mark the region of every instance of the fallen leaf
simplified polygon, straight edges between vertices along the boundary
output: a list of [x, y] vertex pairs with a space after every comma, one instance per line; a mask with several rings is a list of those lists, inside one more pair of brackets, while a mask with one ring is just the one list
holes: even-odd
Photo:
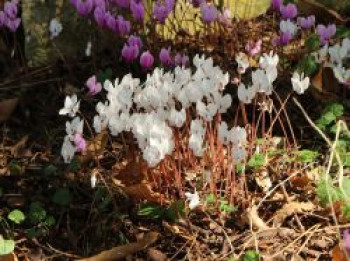
[[259, 229], [260, 230], [265, 230], [270, 228], [259, 216], [257, 211], [257, 207], [255, 205], [248, 209], [247, 212], [248, 221], [249, 223], [251, 222], [253, 226]]
[[26, 135], [22, 137], [16, 144], [11, 147], [11, 155], [15, 157], [19, 157], [18, 156], [20, 153], [25, 147], [28, 140], [29, 135]]
[[312, 81], [311, 81], [313, 86], [320, 91], [324, 90], [323, 89], [323, 82], [322, 78], [323, 72], [323, 68], [321, 65], [317, 73], [312, 79]]
[[285, 204], [281, 209], [276, 212], [274, 217], [273, 218], [274, 226], [280, 226], [286, 218], [294, 214], [301, 213], [303, 213], [314, 210], [317, 207], [311, 202], [290, 202], [286, 204]]
[[128, 256], [133, 254], [146, 248], [150, 245], [152, 244], [158, 239], [159, 235], [157, 232], [149, 232], [149, 233], [145, 235], [142, 239], [137, 242], [128, 244], [121, 246], [116, 247], [109, 250], [104, 251], [94, 256], [88, 258], [80, 259], [80, 261], [110, 261], [123, 260]]
[[16, 97], [17, 98], [6, 99], [2, 101], [0, 101], [0, 124], [8, 120], [9, 118], [12, 114], [18, 103], [19, 99]]
[[107, 130], [103, 130], [103, 131], [95, 136], [94, 139], [87, 142], [87, 146], [86, 151], [79, 156], [80, 162], [83, 164], [85, 164], [91, 160], [95, 157], [103, 153], [104, 150], [107, 144], [108, 138], [108, 134]]
[[0, 260], [3, 261], [18, 261], [18, 260], [17, 256], [13, 253], [3, 256], [0, 256]]
[[348, 261], [350, 256], [350, 251], [348, 251], [347, 255], [345, 252], [339, 244], [338, 244], [333, 248], [332, 253], [332, 261]]
[[307, 175], [303, 175], [301, 176], [295, 176], [291, 178], [291, 182], [294, 187], [301, 189], [303, 189], [309, 185], [310, 181], [310, 180]]
[[126, 187], [122, 187], [122, 189], [127, 195], [136, 200], [146, 200], [152, 202], [164, 202], [163, 196], [159, 193], [154, 192], [152, 189], [150, 184], [144, 183], [139, 183], [141, 184], [137, 184]]
[[155, 261], [164, 261], [168, 260], [167, 256], [162, 252], [154, 248], [150, 248], [147, 252], [148, 257], [152, 260]]

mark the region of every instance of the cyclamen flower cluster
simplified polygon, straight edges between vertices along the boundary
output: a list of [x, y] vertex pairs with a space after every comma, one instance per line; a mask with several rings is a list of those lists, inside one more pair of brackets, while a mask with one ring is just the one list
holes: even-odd
[[[246, 87], [244, 83], [240, 83], [238, 87], [238, 97], [241, 102], [248, 104], [253, 100], [258, 92], [263, 93], [267, 95], [271, 95], [273, 88], [273, 83], [276, 79], [278, 74], [277, 70], [277, 66], [279, 61], [279, 57], [271, 51], [269, 54], [264, 54], [260, 58], [259, 62], [260, 68], [252, 72], [252, 83], [250, 86]], [[246, 59], [243, 53], [236, 57], [237, 64], [243, 64], [242, 60]], [[245, 65], [245, 69], [249, 67], [249, 63]]]
[[335, 76], [340, 83], [345, 85], [350, 86], [350, 69], [345, 68], [343, 62], [350, 58], [350, 38], [344, 38], [340, 44], [338, 43], [332, 46], [326, 45], [321, 48], [318, 52], [313, 54], [317, 62], [322, 64], [327, 67], [331, 67]]
[[4, 10], [0, 10], [0, 28], [5, 27], [14, 33], [18, 28], [21, 22], [21, 18], [18, 17], [18, 0], [12, 0], [10, 1], [6, 1], [4, 4]]
[[61, 155], [63, 156], [65, 163], [69, 163], [73, 158], [76, 152], [84, 152], [86, 149], [86, 142], [83, 136], [83, 130], [84, 122], [80, 118], [75, 116], [79, 109], [80, 103], [77, 99], [76, 94], [71, 97], [67, 96], [65, 100], [64, 108], [62, 108], [59, 112], [60, 115], [68, 115], [75, 118], [71, 121], [67, 121], [66, 124], [66, 136], [65, 136], [61, 151]]
[[[226, 112], [231, 105], [231, 95], [223, 95], [222, 91], [229, 79], [228, 73], [224, 74], [219, 68], [213, 65], [213, 60], [197, 56], [193, 60], [196, 70], [193, 74], [190, 69], [182, 67], [176, 67], [174, 72], [167, 72], [157, 67], [152, 74], [147, 75], [146, 81], [141, 85], [139, 79], [134, 78], [129, 74], [124, 76], [122, 80], [116, 79], [114, 83], [106, 81], [103, 88], [107, 91], [107, 102], [99, 102], [96, 106], [97, 114], [94, 118], [93, 126], [96, 132], [101, 132], [103, 128], [108, 128], [113, 136], [125, 132], [131, 132], [136, 140], [144, 158], [148, 163], [150, 167], [154, 167], [162, 161], [165, 157], [173, 152], [175, 145], [173, 129], [183, 127], [186, 121], [192, 121], [189, 117], [191, 108], [196, 107], [196, 118], [191, 122], [189, 142], [188, 146], [196, 156], [201, 157], [205, 148], [206, 122], [211, 122], [216, 114]], [[83, 127], [67, 127], [67, 133], [62, 150], [62, 155], [67, 163], [72, 158], [75, 152], [82, 150], [81, 141], [76, 139], [82, 137], [82, 128]], [[79, 100], [75, 96], [66, 98], [65, 107], [59, 112], [74, 117], [79, 108]], [[91, 77], [88, 81], [87, 85], [96, 85], [95, 78]], [[78, 119], [74, 119], [69, 125], [77, 126]]]

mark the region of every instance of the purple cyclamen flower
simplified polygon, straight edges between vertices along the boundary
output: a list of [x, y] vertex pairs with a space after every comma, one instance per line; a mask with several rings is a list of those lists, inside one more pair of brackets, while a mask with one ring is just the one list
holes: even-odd
[[136, 2], [135, 0], [131, 0], [130, 7], [130, 11], [131, 9], [132, 14], [136, 21], [141, 22], [143, 21], [145, 12], [144, 6], [142, 2]]
[[76, 149], [77, 152], [84, 152], [86, 149], [86, 142], [85, 140], [80, 133], [76, 133], [74, 136], [74, 142]]
[[271, 3], [271, 8], [274, 10], [278, 10], [276, 11], [280, 10], [280, 8], [283, 2], [282, 0], [272, 0]]
[[119, 15], [117, 19], [116, 20], [117, 30], [120, 35], [125, 35], [129, 34], [129, 33], [131, 29], [131, 23], [128, 21], [124, 19], [125, 18]]
[[129, 63], [133, 62], [138, 56], [139, 52], [139, 49], [137, 45], [132, 45], [125, 43], [122, 49], [122, 56], [125, 61]]
[[119, 7], [124, 8], [129, 8], [130, 4], [130, 0], [115, 0], [115, 2]]
[[75, 5], [77, 10], [80, 15], [85, 16], [91, 13], [91, 12], [93, 8], [93, 0], [77, 0]]
[[293, 36], [292, 36], [291, 32], [281, 32], [281, 34], [279, 40], [279, 44], [281, 45], [285, 45], [289, 44], [292, 39]]
[[172, 65], [173, 63], [170, 52], [170, 46], [168, 49], [164, 48], [162, 48], [159, 54], [159, 58], [162, 64], [162, 65], [167, 67]]
[[207, 23], [209, 23], [215, 21], [217, 18], [217, 10], [215, 6], [211, 6], [204, 3], [201, 6], [201, 8], [202, 20]]
[[153, 9], [153, 14], [156, 20], [157, 20], [161, 23], [164, 23], [170, 12], [169, 11], [165, 5], [164, 5], [159, 1], [157, 1], [154, 6]]
[[306, 17], [299, 17], [298, 20], [298, 24], [299, 24], [301, 28], [306, 29], [310, 29], [314, 26], [315, 22], [315, 16], [313, 15]]
[[164, 0], [166, 8], [167, 8], [169, 14], [174, 8], [175, 4], [175, 0]]
[[7, 17], [5, 13], [2, 11], [0, 11], [0, 28], [4, 25], [6, 24]]
[[320, 38], [321, 43], [324, 45], [328, 44], [329, 40], [334, 36], [336, 32], [336, 28], [335, 24], [331, 24], [326, 27], [325, 25], [321, 24], [320, 23], [317, 27], [317, 32]]
[[128, 38], [127, 43], [130, 45], [136, 45], [138, 48], [139, 49], [143, 48], [142, 47], [142, 41], [140, 37], [133, 35], [132, 35]]
[[145, 69], [148, 69], [152, 67], [154, 62], [154, 59], [152, 55], [149, 51], [146, 51], [142, 53], [140, 57], [140, 62], [141, 66]]
[[261, 52], [262, 40], [258, 40], [257, 42], [252, 42], [254, 41], [249, 40], [246, 45], [245, 48], [245, 49], [250, 56], [253, 56]]
[[16, 4], [12, 2], [9, 2], [9, 1], [4, 4], [4, 11], [7, 16], [11, 19], [15, 19], [17, 17], [18, 9]]
[[6, 19], [5, 24], [8, 29], [13, 33], [17, 30], [21, 22], [21, 18], [18, 18], [14, 19]]
[[191, 0], [192, 5], [197, 8], [205, 1], [203, 0]]
[[75, 8], [77, 4], [77, 0], [70, 0], [70, 2]]
[[348, 251], [350, 251], [350, 233], [349, 229], [345, 229], [347, 230], [344, 230], [343, 234], [343, 238], [345, 243], [345, 249]]
[[286, 5], [281, 5], [280, 9], [280, 13], [281, 13], [283, 19], [292, 19], [296, 17], [298, 13], [298, 11], [296, 5], [290, 3]]
[[105, 15], [105, 22], [107, 27], [113, 31], [113, 32], [118, 33], [118, 28], [116, 18], [109, 12], [108, 11]]
[[96, 8], [100, 8], [105, 11], [106, 9], [106, 0], [94, 0], [94, 7]]
[[97, 82], [97, 79], [95, 75], [94, 75], [88, 79], [86, 83], [86, 87], [89, 89], [89, 93], [92, 95], [96, 95], [98, 93], [102, 90], [102, 86], [101, 83]]
[[100, 7], [96, 7], [94, 11], [94, 18], [97, 24], [101, 27], [102, 27], [102, 28], [106, 26], [106, 14], [105, 10], [102, 10], [104, 9]]
[[182, 54], [177, 53], [174, 58], [175, 65], [185, 67], [189, 62], [189, 57], [185, 55], [180, 55]]

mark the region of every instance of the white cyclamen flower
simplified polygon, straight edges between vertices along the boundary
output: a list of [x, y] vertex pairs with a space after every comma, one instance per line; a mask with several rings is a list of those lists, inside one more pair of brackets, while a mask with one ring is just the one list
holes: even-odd
[[342, 84], [346, 84], [350, 83], [350, 69], [347, 69], [347, 71], [344, 67], [340, 66], [335, 66], [337, 67], [333, 67], [333, 71], [334, 75], [339, 82], [340, 83]]
[[77, 112], [78, 112], [80, 104], [80, 101], [77, 100], [77, 96], [75, 94], [71, 96], [72, 97], [66, 96], [64, 104], [64, 106], [59, 112], [60, 115], [64, 115], [68, 114], [70, 117], [74, 117]]
[[97, 182], [97, 178], [96, 173], [92, 173], [90, 178], [91, 188], [95, 188]]
[[61, 154], [63, 158], [65, 163], [70, 163], [73, 158], [76, 151], [75, 145], [74, 147], [71, 141], [70, 142], [70, 137], [67, 135], [64, 139], [64, 141], [61, 150]]
[[229, 132], [229, 138], [233, 145], [237, 146], [241, 146], [245, 144], [247, 139], [247, 133], [245, 129], [246, 128], [240, 127], [233, 127]]
[[169, 120], [169, 124], [174, 127], [181, 128], [185, 122], [186, 120], [186, 112], [184, 108], [183, 107], [181, 111], [177, 111], [176, 108], [172, 108], [170, 111]]
[[226, 145], [227, 145], [228, 141], [228, 135], [229, 133], [227, 123], [224, 121], [223, 121], [219, 124], [218, 129], [218, 140], [222, 143]]
[[247, 104], [251, 103], [252, 99], [255, 97], [256, 93], [256, 89], [253, 87], [248, 87], [247, 89], [243, 83], [241, 83], [238, 88], [238, 92], [237, 92], [239, 100], [244, 103]]
[[247, 153], [245, 149], [241, 147], [236, 147], [234, 146], [231, 151], [231, 156], [234, 163], [236, 163], [243, 162], [247, 157]]
[[293, 90], [299, 94], [303, 94], [308, 87], [309, 87], [310, 81], [309, 77], [304, 77], [304, 73], [301, 74], [301, 76], [298, 72], [294, 72], [293, 76], [291, 79], [292, 84], [293, 88]]
[[238, 65], [238, 73], [243, 74], [245, 73], [246, 69], [250, 67], [250, 65], [249, 60], [247, 55], [241, 52], [237, 55], [236, 56], [236, 61]]
[[63, 27], [61, 23], [56, 19], [55, 18], [51, 20], [49, 25], [50, 37], [52, 39], [56, 37], [60, 34], [63, 29]]
[[191, 210], [195, 208], [200, 204], [200, 200], [199, 195], [197, 191], [196, 190], [193, 194], [189, 192], [186, 192], [185, 195], [186, 198], [189, 202], [189, 207]]
[[80, 117], [76, 117], [70, 122], [66, 121], [66, 132], [68, 136], [71, 136], [77, 133], [82, 134], [83, 132], [84, 122]]
[[278, 64], [279, 60], [279, 59], [278, 55], [273, 53], [273, 51], [272, 51], [268, 54], [264, 53], [263, 56], [260, 57], [259, 61], [260, 67], [266, 70], [268, 70], [270, 68], [276, 68]]
[[280, 31], [284, 33], [288, 33], [289, 32], [293, 37], [297, 31], [298, 28], [295, 23], [291, 22], [288, 18], [288, 20], [282, 20], [280, 23]]

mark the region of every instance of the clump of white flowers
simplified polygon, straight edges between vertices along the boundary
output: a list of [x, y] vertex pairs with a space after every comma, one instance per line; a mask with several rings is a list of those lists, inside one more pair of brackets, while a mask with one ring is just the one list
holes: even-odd
[[[93, 123], [94, 130], [98, 133], [107, 127], [113, 136], [126, 132], [132, 133], [144, 159], [150, 167], [155, 167], [168, 155], [172, 154], [175, 148], [174, 133], [174, 128], [182, 128], [186, 122], [190, 128], [189, 133], [188, 146], [196, 157], [201, 157], [205, 148], [205, 137], [207, 133], [207, 122], [211, 122], [217, 114], [225, 113], [231, 105], [232, 100], [229, 94], [224, 95], [223, 91], [229, 80], [229, 75], [213, 64], [213, 59], [196, 55], [193, 60], [196, 70], [192, 71], [183, 67], [176, 67], [174, 72], [167, 72], [157, 67], [152, 74], [147, 75], [146, 81], [141, 84], [139, 79], [133, 77], [129, 74], [124, 76], [121, 81], [117, 78], [114, 83], [108, 80], [104, 84], [104, 88], [107, 92], [107, 100], [96, 105], [97, 114], [94, 118]], [[65, 107], [59, 112], [63, 115], [67, 114], [73, 118], [79, 109], [79, 102], [75, 96], [65, 98]], [[79, 149], [74, 149], [65, 141], [62, 151], [62, 155], [67, 163]], [[196, 113], [194, 120], [192, 113], [194, 108]]]
[[350, 86], [350, 69], [344, 67], [344, 61], [350, 58], [350, 38], [344, 38], [341, 43], [338, 43], [332, 46], [325, 45], [325, 46], [321, 48], [318, 52], [313, 54], [315, 57], [317, 62], [322, 64], [326, 67], [330, 67], [333, 69], [334, 75], [339, 82], [339, 83]]
[[[259, 68], [252, 72], [252, 83], [248, 86], [241, 82], [238, 87], [238, 97], [241, 102], [248, 104], [252, 102], [255, 97], [257, 93], [263, 93], [267, 95], [271, 95], [273, 88], [273, 84], [276, 79], [278, 74], [277, 69], [279, 58], [277, 54], [274, 54], [272, 51], [268, 54], [264, 54], [260, 57], [259, 64]], [[244, 54], [239, 54], [236, 58], [238, 65], [238, 73], [242, 74], [241, 73], [246, 70], [249, 65], [243, 62], [244, 58]], [[240, 69], [240, 66], [243, 66], [242, 64], [246, 64], [244, 66], [244, 70]]]

